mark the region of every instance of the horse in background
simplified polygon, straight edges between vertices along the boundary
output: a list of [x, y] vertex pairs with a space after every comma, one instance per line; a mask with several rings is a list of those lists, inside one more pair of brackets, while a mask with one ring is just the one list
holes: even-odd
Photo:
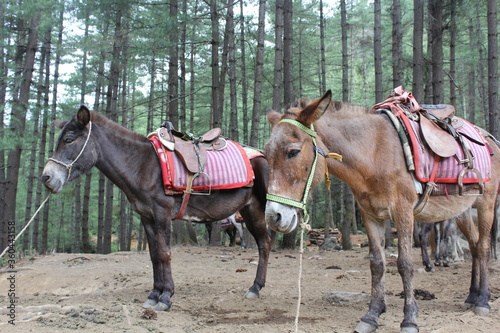
[[[422, 259], [426, 272], [434, 272], [434, 267], [429, 258], [428, 249], [428, 245], [431, 244], [431, 254], [434, 258], [434, 266], [440, 266], [449, 267], [451, 261], [460, 261], [464, 259], [464, 251], [460, 243], [460, 236], [461, 234], [454, 219], [449, 219], [441, 222], [431, 223], [422, 223], [422, 227], [419, 233]], [[430, 237], [433, 236], [434, 240], [430, 242]]]
[[[228, 235], [229, 239], [229, 246], [234, 247], [237, 242], [237, 238], [239, 235], [240, 243], [240, 248], [245, 250], [246, 244], [244, 234], [244, 229], [245, 227], [244, 220], [241, 219], [241, 215], [237, 212], [222, 220], [205, 224], [208, 241], [208, 244], [211, 244], [212, 240], [213, 224], [217, 222], [220, 226], [220, 231]], [[238, 222], [237, 215], [239, 215], [239, 220]]]
[[[95, 166], [125, 193], [133, 208], [141, 217], [141, 222], [146, 232], [153, 269], [153, 288], [143, 307], [161, 311], [170, 309], [174, 292], [174, 285], [171, 268], [171, 244], [172, 220], [175, 218], [202, 223], [220, 220], [239, 210], [250, 232], [254, 237], [258, 246], [259, 258], [255, 280], [246, 294], [246, 298], [256, 298], [265, 284], [270, 246], [270, 239], [265, 221], [265, 206], [266, 200], [268, 167], [266, 159], [260, 155], [250, 160], [254, 175], [253, 186], [222, 190], [213, 190], [207, 195], [192, 195], [186, 206], [182, 194], [166, 195], [162, 175], [161, 164], [148, 137], [130, 131], [101, 115], [82, 106], [71, 120], [57, 124], [62, 130], [57, 142], [54, 154], [47, 163], [43, 171], [42, 180], [45, 186], [53, 193], [59, 193], [65, 185], [88, 171]], [[180, 211], [185, 211], [178, 217]]]
[[[488, 277], [489, 239], [494, 217], [494, 206], [500, 179], [500, 147], [496, 140], [484, 130], [480, 130], [491, 150], [491, 168], [490, 181], [484, 183], [483, 194], [479, 196], [452, 194], [445, 196], [430, 196], [421, 211], [413, 212], [419, 200], [412, 175], [408, 170], [399, 135], [387, 117], [377, 112], [368, 112], [366, 108], [332, 101], [332, 94], [329, 90], [325, 95], [316, 100], [301, 99], [282, 114], [268, 109], [267, 118], [272, 127], [270, 138], [265, 147], [265, 152], [269, 165], [268, 201], [266, 207], [266, 221], [271, 228], [279, 232], [288, 233], [295, 229], [302, 220], [309, 190], [315, 188], [327, 174], [331, 174], [348, 184], [354, 195], [360, 208], [369, 240], [370, 262], [372, 288], [369, 309], [355, 328], [358, 333], [372, 332], [377, 329], [380, 315], [386, 311], [385, 294], [385, 220], [389, 219], [395, 224], [398, 234], [398, 254], [397, 265], [404, 287], [404, 318], [401, 324], [401, 333], [418, 333], [417, 317], [418, 309], [415, 297], [413, 283], [412, 239], [415, 220], [428, 223], [441, 221], [455, 217], [459, 228], [468, 240], [472, 258], [471, 283], [466, 303], [473, 307], [476, 314], [485, 315], [490, 312]], [[478, 212], [478, 228], [473, 224], [469, 209], [475, 202]], [[474, 186], [472, 193], [479, 193], [478, 186]], [[431, 284], [433, 275], [428, 275]]]

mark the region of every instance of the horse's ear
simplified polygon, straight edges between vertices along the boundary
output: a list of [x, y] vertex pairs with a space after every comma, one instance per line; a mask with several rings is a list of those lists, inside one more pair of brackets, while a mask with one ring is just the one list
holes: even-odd
[[90, 112], [88, 108], [86, 106], [82, 105], [78, 111], [77, 114], [77, 120], [79, 125], [83, 128], [89, 123], [90, 119]]
[[266, 110], [267, 114], [267, 118], [272, 127], [282, 119], [282, 114], [276, 111], [271, 109], [268, 109]]
[[297, 119], [299, 121], [307, 125], [311, 124], [320, 118], [325, 112], [328, 108], [331, 102], [332, 94], [331, 90], [328, 90], [321, 98], [306, 106], [301, 112]]

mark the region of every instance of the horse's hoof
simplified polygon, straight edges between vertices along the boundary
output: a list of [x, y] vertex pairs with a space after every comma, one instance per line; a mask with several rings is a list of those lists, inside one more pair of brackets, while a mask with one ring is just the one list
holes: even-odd
[[402, 329], [401, 327], [400, 333], [417, 333], [419, 332], [418, 328], [414, 327], [403, 327]]
[[428, 272], [434, 272], [435, 268], [434, 270], [434, 267], [430, 266], [428, 267], [427, 267], [424, 269]]
[[473, 310], [474, 314], [480, 316], [485, 316], [489, 315], [491, 309], [484, 307], [475, 306]]
[[246, 292], [245, 297], [248, 299], [254, 299], [259, 298], [259, 294], [251, 291], [250, 290]]
[[158, 302], [154, 300], [148, 298], [146, 301], [146, 302], [143, 303], [142, 307], [146, 309], [154, 308], [154, 306], [156, 306]]
[[166, 304], [162, 302], [158, 302], [153, 308], [153, 310], [158, 311], [168, 311], [170, 309], [171, 305], [171, 302], [170, 304]]
[[354, 330], [355, 333], [371, 333], [376, 331], [377, 327], [374, 327], [376, 326], [370, 324], [363, 321], [360, 321]]

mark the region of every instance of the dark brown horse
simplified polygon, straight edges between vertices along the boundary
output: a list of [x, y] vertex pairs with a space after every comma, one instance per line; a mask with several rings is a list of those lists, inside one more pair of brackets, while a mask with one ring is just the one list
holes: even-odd
[[[269, 110], [268, 119], [272, 126], [271, 138], [264, 149], [270, 170], [266, 214], [266, 220], [272, 229], [282, 232], [290, 232], [296, 227], [303, 213], [303, 204], [308, 198], [303, 194], [316, 157], [317, 163], [311, 187], [318, 186], [326, 170], [349, 185], [360, 207], [369, 240], [370, 264], [372, 279], [371, 300], [368, 312], [364, 315], [356, 328], [355, 332], [372, 332], [377, 329], [379, 316], [386, 311], [384, 281], [385, 267], [384, 244], [385, 219], [391, 219], [398, 229], [398, 254], [397, 264], [404, 288], [404, 319], [401, 324], [401, 332], [418, 332], [416, 319], [418, 310], [413, 291], [412, 235], [415, 219], [424, 222], [436, 222], [458, 216], [457, 221], [462, 232], [468, 239], [473, 258], [471, 284], [466, 303], [472, 305], [477, 314], [489, 314], [488, 264], [490, 228], [493, 222], [495, 199], [500, 177], [500, 148], [490, 136], [486, 139], [493, 150], [491, 180], [485, 183], [483, 196], [431, 196], [425, 208], [414, 216], [414, 207], [418, 200], [413, 179], [407, 168], [398, 135], [390, 122], [383, 115], [368, 112], [363, 108], [358, 113], [351, 104], [330, 101], [332, 92], [328, 91], [322, 98], [314, 101], [302, 100], [283, 114]], [[475, 202], [478, 212], [478, 229], [471, 221], [468, 208]], [[343, 156], [343, 161], [324, 158], [325, 152], [337, 153]]]
[[[145, 136], [129, 131], [99, 114], [92, 112], [82, 106], [72, 120], [60, 124], [62, 129], [54, 154], [45, 167], [42, 176], [43, 184], [54, 193], [60, 192], [65, 184], [83, 174], [95, 166], [125, 193], [133, 208], [139, 214], [147, 235], [154, 279], [153, 289], [144, 306], [160, 311], [170, 309], [174, 286], [171, 270], [171, 232], [172, 220], [177, 214], [181, 206], [182, 195], [165, 195], [159, 162], [154, 149], [150, 142]], [[260, 290], [264, 287], [270, 248], [270, 237], [268, 236], [264, 213], [266, 201], [266, 189], [268, 169], [266, 158], [256, 157], [251, 162], [255, 177], [253, 186], [229, 190], [212, 191], [210, 195], [197, 196], [193, 194], [182, 219], [198, 222], [207, 222], [220, 220], [239, 210], [257, 243], [259, 251], [259, 260], [256, 277], [246, 296], [250, 298], [258, 297]]]

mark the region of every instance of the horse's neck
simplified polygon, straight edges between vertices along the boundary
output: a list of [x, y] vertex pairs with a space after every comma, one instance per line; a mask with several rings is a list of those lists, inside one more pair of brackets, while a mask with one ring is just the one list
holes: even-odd
[[381, 136], [376, 132], [379, 130], [378, 126], [384, 126], [384, 119], [380, 117], [372, 115], [362, 115], [350, 117], [337, 117], [334, 115], [328, 115], [330, 116], [321, 118], [322, 123], [317, 125], [321, 137], [329, 152], [337, 153], [343, 155], [343, 162], [329, 160], [329, 172], [335, 176], [348, 184], [356, 182], [376, 171], [374, 165], [379, 154], [384, 154], [384, 143], [379, 140]]
[[149, 141], [145, 138], [127, 130], [119, 131], [115, 131], [104, 126], [97, 126], [95, 135], [98, 143], [99, 151], [99, 158], [96, 167], [116, 185], [126, 192], [136, 191], [139, 183], [137, 177], [141, 175], [151, 174], [150, 169], [155, 166], [154, 151]]

